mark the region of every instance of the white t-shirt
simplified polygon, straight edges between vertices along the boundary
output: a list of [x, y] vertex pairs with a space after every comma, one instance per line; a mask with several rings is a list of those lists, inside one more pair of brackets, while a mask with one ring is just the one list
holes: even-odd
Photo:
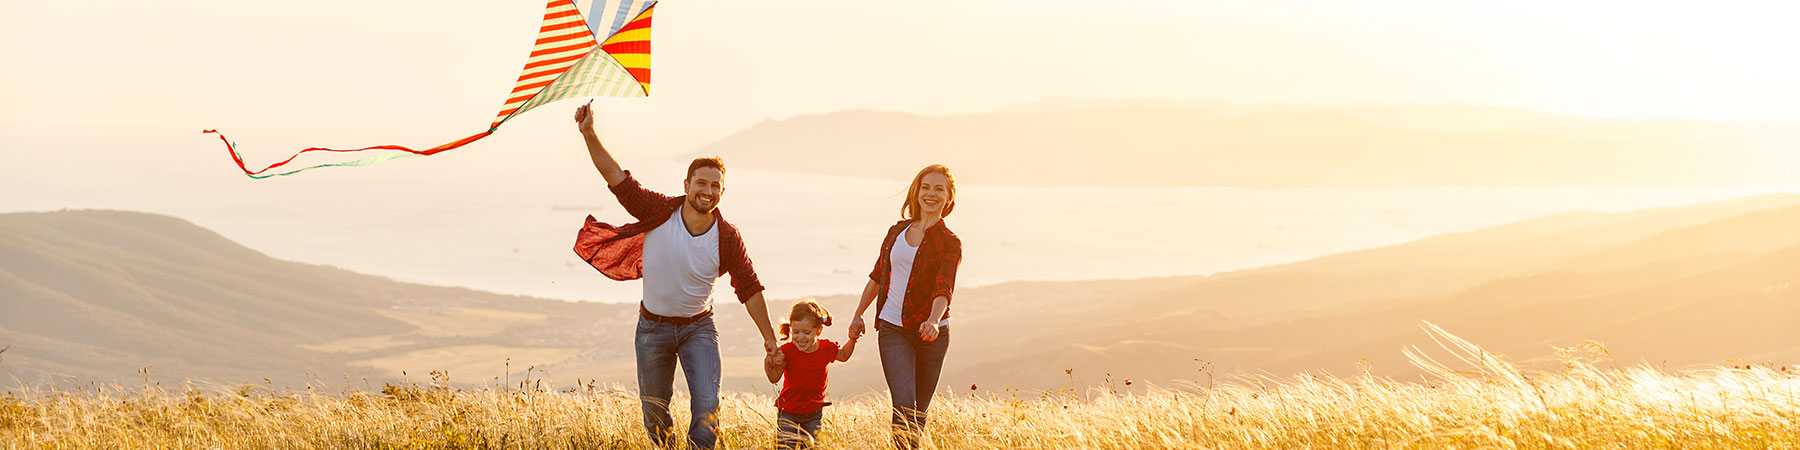
[[690, 234], [678, 208], [664, 224], [646, 233], [644, 242], [643, 277], [644, 307], [652, 314], [675, 317], [692, 317], [705, 311], [711, 304], [711, 296], [715, 281], [720, 275], [720, 255], [717, 222], [706, 232], [698, 236]]
[[[906, 233], [910, 228], [909, 224], [907, 229], [903, 229], [896, 239], [888, 256], [890, 260], [890, 275], [886, 300], [877, 317], [878, 319], [896, 325], [904, 325], [902, 311], [906, 290], [908, 284], [918, 248], [909, 244], [906, 238]], [[939, 326], [948, 325], [948, 318], [939, 322]]]

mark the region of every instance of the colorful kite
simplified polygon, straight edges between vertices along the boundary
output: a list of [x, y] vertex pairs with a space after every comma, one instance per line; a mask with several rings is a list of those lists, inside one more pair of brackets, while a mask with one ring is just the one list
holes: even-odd
[[[282, 161], [256, 171], [248, 168], [232, 142], [215, 130], [207, 129], [202, 132], [219, 135], [236, 163], [249, 177], [258, 179], [291, 174], [322, 167], [366, 165], [406, 156], [427, 156], [463, 146], [492, 134], [501, 124], [535, 107], [568, 98], [599, 96], [628, 97], [647, 96], [650, 82], [650, 30], [655, 1], [621, 0], [595, 0], [589, 13], [597, 19], [591, 22], [584, 20], [572, 0], [549, 0], [539, 33], [521, 74], [488, 130], [422, 151], [395, 145], [384, 145], [355, 149], [307, 148]], [[351, 161], [322, 164], [275, 172], [302, 154], [315, 151], [356, 152], [365, 150], [399, 150]], [[597, 41], [595, 36], [608, 36], [604, 41]]]

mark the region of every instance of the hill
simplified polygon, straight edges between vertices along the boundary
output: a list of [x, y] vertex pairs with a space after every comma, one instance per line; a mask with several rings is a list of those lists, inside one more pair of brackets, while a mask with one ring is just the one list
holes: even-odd
[[[402, 283], [330, 267], [275, 260], [185, 221], [171, 217], [120, 211], [70, 211], [64, 212], [0, 214], [0, 299], [0, 346], [11, 345], [0, 373], [23, 382], [54, 381], [68, 376], [85, 383], [143, 379], [136, 372], [148, 366], [151, 379], [172, 382], [191, 378], [227, 382], [262, 380], [290, 383], [368, 377], [378, 380], [401, 377], [379, 362], [417, 352], [479, 345], [521, 349], [571, 348], [582, 331], [624, 308], [613, 305], [585, 304], [499, 295], [469, 290]], [[500, 375], [504, 356], [493, 356], [489, 372]]]
[[[975, 385], [1036, 389], [1132, 378], [1141, 388], [1238, 372], [1282, 374], [1318, 371], [1408, 376], [1421, 374], [1399, 352], [1408, 346], [1435, 347], [1417, 328], [1424, 319], [1533, 368], [1556, 368], [1555, 349], [1599, 339], [1621, 363], [1650, 361], [1675, 367], [1736, 361], [1789, 362], [1800, 354], [1800, 332], [1781, 323], [1799, 314], [1800, 227], [1800, 195], [1779, 194], [1623, 213], [1574, 212], [1276, 266], [1202, 276], [1058, 282], [1017, 282], [959, 288], [943, 387]], [[634, 305], [573, 303], [402, 283], [327, 267], [274, 260], [176, 218], [115, 211], [0, 214], [0, 305], [0, 346], [9, 345], [0, 372], [28, 383], [72, 375], [80, 381], [136, 381], [147, 364], [154, 380], [274, 381], [337, 384], [341, 379], [420, 380], [427, 371], [447, 370], [455, 384], [486, 384], [529, 376], [563, 386], [586, 380], [630, 386], [635, 380], [630, 345]], [[717, 311], [727, 390], [772, 393], [774, 388], [761, 378], [759, 341], [743, 309], [724, 300]], [[845, 395], [884, 388], [875, 346], [866, 345], [851, 362], [833, 367], [833, 392]], [[819, 299], [841, 317], [853, 311], [856, 298], [845, 295]], [[791, 300], [771, 298], [771, 309], [779, 313]], [[827, 338], [844, 334], [841, 324], [826, 329]]]
[[1311, 371], [1351, 373], [1372, 364], [1377, 374], [1407, 376], [1420, 374], [1399, 351], [1408, 347], [1436, 348], [1418, 332], [1418, 323], [1428, 320], [1500, 354], [1513, 356], [1533, 369], [1555, 369], [1555, 347], [1576, 347], [1591, 339], [1606, 344], [1620, 363], [1649, 361], [1674, 367], [1742, 361], [1792, 362], [1800, 347], [1800, 332], [1781, 325], [1800, 304], [1800, 287], [1791, 278], [1800, 268], [1800, 198], [1778, 195], [1619, 214], [1568, 214], [1268, 268], [1220, 274], [1143, 295], [1123, 295], [1095, 302], [1111, 310], [1131, 311], [1129, 318], [1102, 320], [1098, 312], [1077, 312], [1063, 321], [1040, 324], [1056, 332], [1017, 337], [1016, 355], [966, 365], [953, 379], [985, 378], [997, 384], [1044, 385], [1067, 379], [1063, 371], [1167, 382], [1193, 378], [1205, 362], [1220, 374], [1241, 371], [1283, 374]]

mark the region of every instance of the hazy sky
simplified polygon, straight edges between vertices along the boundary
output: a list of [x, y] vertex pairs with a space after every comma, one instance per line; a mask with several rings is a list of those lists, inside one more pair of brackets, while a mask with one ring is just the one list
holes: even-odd
[[[1451, 102], [1522, 107], [1567, 115], [1800, 121], [1800, 61], [1789, 54], [1800, 28], [1787, 25], [1800, 11], [1793, 3], [1524, 1], [1499, 2], [1093, 1], [1066, 0], [923, 2], [851, 0], [788, 2], [671, 0], [661, 5], [655, 26], [652, 98], [604, 101], [604, 131], [615, 140], [671, 153], [686, 151], [760, 120], [856, 107], [934, 113], [971, 112], [1048, 97], [1214, 99], [1244, 102]], [[0, 142], [8, 154], [46, 145], [158, 141], [176, 147], [213, 145], [198, 130], [217, 127], [271, 155], [309, 145], [437, 144], [481, 130], [498, 107], [519, 70], [543, 9], [540, 1], [321, 0], [302, 2], [200, 0], [11, 1], [0, 3], [0, 97]], [[567, 133], [568, 104], [541, 109], [508, 124], [501, 134]]]

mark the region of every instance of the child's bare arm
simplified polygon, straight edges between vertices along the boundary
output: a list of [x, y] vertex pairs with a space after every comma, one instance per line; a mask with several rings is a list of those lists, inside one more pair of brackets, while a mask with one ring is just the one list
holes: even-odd
[[781, 354], [781, 350], [777, 349], [765, 355], [765, 372], [768, 378], [771, 383], [779, 383], [785, 368], [785, 361]]
[[852, 332], [851, 337], [838, 349], [837, 356], [837, 360], [841, 362], [849, 360], [854, 352], [855, 346], [857, 339], [856, 333]]

